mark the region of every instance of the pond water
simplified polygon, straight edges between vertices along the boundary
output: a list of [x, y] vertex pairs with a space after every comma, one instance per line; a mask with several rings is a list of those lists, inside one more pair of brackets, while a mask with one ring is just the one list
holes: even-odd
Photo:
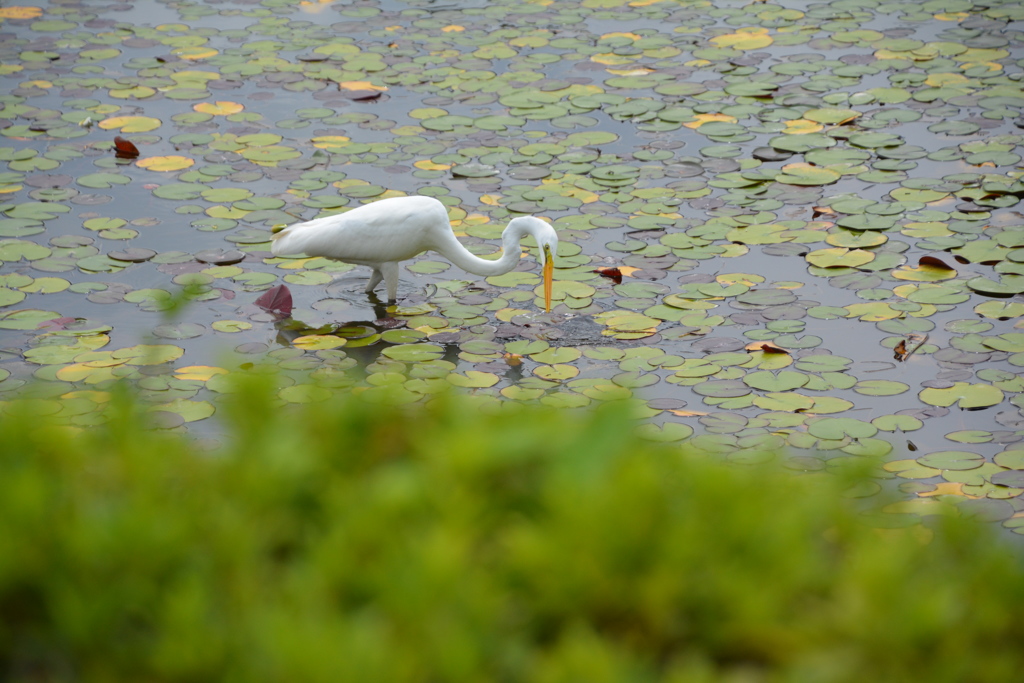
[[[792, 468], [818, 471], [871, 455], [883, 460], [877, 476], [906, 493], [896, 508], [909, 523], [944, 504], [1024, 530], [1024, 329], [1024, 221], [1020, 212], [1024, 11], [1019, 3], [963, 0], [716, 3], [705, 0], [549, 0], [487, 3], [249, 1], [86, 3], [64, 0], [1, 8], [0, 213], [0, 392], [13, 398], [30, 385], [40, 408], [84, 427], [96, 422], [110, 382], [135, 382], [158, 427], [206, 434], [231, 372], [280, 371], [282, 402], [304, 403], [341, 390], [411, 403], [454, 388], [502, 409], [523, 401], [577, 409], [619, 398], [644, 421], [637, 434], [750, 463], [785, 448]], [[397, 308], [363, 293], [367, 270], [319, 258], [275, 258], [269, 252], [270, 229], [392, 196], [434, 195], [448, 207], [454, 231], [473, 253], [493, 254], [508, 218], [529, 213], [552, 221], [560, 235], [553, 311], [543, 312], [535, 247], [508, 275], [479, 279], [428, 253], [403, 264]], [[295, 305], [288, 316], [256, 305], [262, 293], [286, 285]], [[115, 155], [115, 136], [137, 147], [138, 156]]]

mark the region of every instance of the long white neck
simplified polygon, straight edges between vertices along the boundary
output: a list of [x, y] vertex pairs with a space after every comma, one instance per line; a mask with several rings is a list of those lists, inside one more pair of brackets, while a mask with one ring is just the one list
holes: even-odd
[[456, 266], [467, 272], [477, 275], [490, 276], [500, 275], [509, 272], [515, 268], [521, 257], [520, 242], [524, 236], [532, 233], [528, 222], [512, 220], [502, 233], [503, 251], [501, 257], [495, 260], [484, 259], [474, 255], [466, 249], [449, 230], [443, 243], [435, 246], [434, 250], [449, 260]]

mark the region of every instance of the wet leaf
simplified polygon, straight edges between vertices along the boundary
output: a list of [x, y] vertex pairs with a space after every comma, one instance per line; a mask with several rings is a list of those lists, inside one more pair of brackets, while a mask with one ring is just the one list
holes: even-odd
[[979, 454], [963, 451], [941, 451], [928, 454], [917, 459], [917, 462], [925, 466], [941, 470], [955, 470], [959, 471], [977, 469], [985, 463], [985, 459]]
[[119, 130], [124, 133], [143, 133], [155, 130], [161, 126], [162, 122], [158, 119], [150, 117], [140, 116], [121, 116], [108, 118], [99, 122], [98, 127], [104, 130]]
[[269, 290], [254, 301], [254, 304], [266, 310], [286, 317], [291, 315], [293, 307], [292, 297], [289, 289], [284, 285], [277, 285]]
[[975, 384], [964, 382], [955, 382], [953, 387], [944, 389], [926, 388], [919, 393], [919, 398], [927, 404], [945, 407], [955, 404], [962, 409], [983, 408], [998, 404], [1004, 399], [1004, 393], [999, 389], [993, 386], [985, 384]]
[[443, 349], [439, 346], [423, 343], [418, 343], [414, 344], [402, 344], [389, 347], [383, 350], [382, 354], [395, 360], [410, 362], [416, 362], [432, 360], [440, 358], [443, 354]]
[[345, 345], [348, 340], [331, 335], [315, 335], [303, 335], [292, 340], [292, 345], [303, 350], [312, 351], [338, 348]]
[[452, 373], [446, 376], [447, 381], [456, 386], [467, 388], [485, 388], [493, 386], [498, 383], [499, 379], [496, 374], [470, 370], [464, 373]]
[[152, 171], [163, 172], [168, 172], [179, 171], [193, 166], [196, 162], [192, 159], [187, 157], [176, 155], [170, 156], [140, 158], [136, 163], [139, 167]]
[[119, 136], [115, 136], [114, 140], [117, 158], [128, 159], [136, 159], [140, 154], [138, 148], [130, 141]]
[[239, 103], [227, 101], [218, 101], [213, 103], [205, 102], [196, 104], [192, 107], [194, 111], [215, 116], [225, 116], [238, 113], [244, 110], [244, 106]]

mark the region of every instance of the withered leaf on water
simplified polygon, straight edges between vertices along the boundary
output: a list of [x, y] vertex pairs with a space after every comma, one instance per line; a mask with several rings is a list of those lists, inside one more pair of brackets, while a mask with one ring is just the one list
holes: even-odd
[[919, 266], [924, 266], [937, 268], [941, 268], [947, 270], [956, 270], [940, 259], [932, 256], [924, 256], [919, 259]]
[[130, 141], [120, 136], [116, 136], [114, 139], [115, 147], [115, 155], [117, 158], [128, 159], [134, 159], [139, 157], [140, 153], [137, 147]]
[[767, 354], [782, 354], [789, 355], [788, 351], [779, 347], [766, 343], [761, 343], [755, 342], [746, 346], [746, 350], [751, 351], [761, 351]]
[[622, 280], [622, 273], [618, 267], [599, 267], [593, 271], [602, 276], [611, 279], [616, 284], [621, 284]]
[[291, 314], [293, 307], [293, 300], [289, 289], [284, 285], [277, 285], [266, 292], [255, 301], [256, 305], [270, 312], [287, 316]]

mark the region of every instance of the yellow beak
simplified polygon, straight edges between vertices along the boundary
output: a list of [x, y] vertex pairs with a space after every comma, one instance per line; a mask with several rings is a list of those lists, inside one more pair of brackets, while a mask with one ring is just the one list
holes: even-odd
[[550, 312], [551, 308], [551, 304], [553, 280], [553, 258], [549, 247], [544, 246], [545, 262], [543, 268], [544, 287], [545, 311]]

